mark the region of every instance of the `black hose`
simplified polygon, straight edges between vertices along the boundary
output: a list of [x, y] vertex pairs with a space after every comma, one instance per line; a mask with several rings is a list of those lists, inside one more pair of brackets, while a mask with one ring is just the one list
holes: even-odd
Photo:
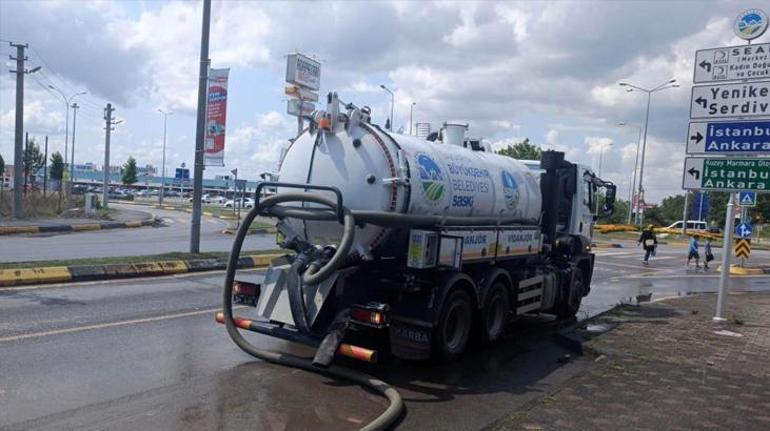
[[[228, 333], [234, 343], [244, 351], [259, 359], [276, 364], [297, 368], [332, 377], [345, 379], [370, 388], [387, 398], [390, 404], [385, 411], [371, 422], [362, 428], [362, 430], [379, 430], [386, 429], [398, 419], [404, 407], [403, 401], [397, 390], [383, 381], [354, 370], [335, 366], [323, 369], [313, 366], [311, 360], [293, 355], [258, 348], [245, 339], [238, 330], [233, 319], [232, 302], [232, 289], [242, 244], [255, 217], [261, 213], [263, 209], [284, 201], [298, 199], [290, 199], [285, 195], [321, 196], [305, 193], [275, 195], [261, 201], [251, 209], [244, 219], [236, 234], [228, 260], [223, 297], [223, 305], [224, 323]], [[348, 253], [340, 253], [344, 239], [342, 238], [340, 246], [331, 261], [325, 267], [330, 267], [333, 260], [339, 255], [344, 259]], [[354, 220], [352, 216], [347, 210], [346, 219]], [[307, 199], [319, 203], [317, 199]], [[323, 269], [314, 275], [320, 274]]]

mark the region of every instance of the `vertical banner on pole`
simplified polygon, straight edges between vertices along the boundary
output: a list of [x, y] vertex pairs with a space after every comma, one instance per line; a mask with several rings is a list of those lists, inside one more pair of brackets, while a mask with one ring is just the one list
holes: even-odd
[[229, 73], [229, 68], [223, 69], [210, 69], [209, 74], [207, 94], [206, 123], [206, 131], [204, 151], [204, 166], [224, 166], [225, 133], [228, 79]]

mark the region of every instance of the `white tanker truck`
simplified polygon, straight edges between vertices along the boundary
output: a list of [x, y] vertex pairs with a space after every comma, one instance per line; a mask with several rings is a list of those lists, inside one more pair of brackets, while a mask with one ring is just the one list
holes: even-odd
[[[309, 127], [294, 140], [282, 158], [275, 182], [262, 183], [257, 189], [255, 206], [237, 234], [225, 282], [224, 313], [217, 316], [235, 339], [236, 327], [317, 346], [314, 365], [327, 367], [337, 354], [372, 362], [382, 350], [405, 359], [450, 361], [462, 355], [471, 342], [492, 343], [500, 338], [508, 322], [527, 314], [550, 313], [562, 318], [572, 318], [590, 287], [595, 259], [590, 247], [597, 188], [606, 188], [604, 214], [613, 212], [615, 185], [597, 178], [588, 168], [565, 161], [562, 152], [544, 151], [539, 166], [533, 168], [520, 161], [493, 153], [465, 138], [466, 124], [446, 122], [440, 133], [425, 139], [388, 132], [371, 123], [369, 109], [341, 103], [335, 93], [328, 94], [326, 109], [313, 112]], [[256, 215], [277, 217], [279, 245], [292, 252], [273, 261], [261, 284], [234, 280], [241, 244]], [[233, 303], [251, 306], [253, 317], [233, 317]], [[277, 193], [264, 197], [265, 187]]]

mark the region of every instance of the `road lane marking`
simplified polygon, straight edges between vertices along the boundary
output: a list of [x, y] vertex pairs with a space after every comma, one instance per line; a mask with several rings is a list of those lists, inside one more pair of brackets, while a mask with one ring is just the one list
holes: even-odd
[[663, 271], [663, 269], [658, 269], [650, 268], [649, 266], [639, 265], [626, 264], [610, 262], [602, 261], [597, 261], [596, 264], [598, 266], [608, 265], [615, 266], [630, 268], [636, 269], [640, 269], [656, 271]]
[[[5, 337], [0, 338], [0, 343], [4, 342], [21, 340], [73, 333], [81, 332], [91, 330], [103, 329], [122, 326], [137, 324], [154, 322], [193, 316], [222, 311], [222, 307], [215, 307], [206, 309], [174, 314], [151, 317], [147, 318], [135, 319], [107, 323], [60, 329], [20, 335]], [[233, 309], [245, 308], [244, 305], [239, 307], [233, 307]]]

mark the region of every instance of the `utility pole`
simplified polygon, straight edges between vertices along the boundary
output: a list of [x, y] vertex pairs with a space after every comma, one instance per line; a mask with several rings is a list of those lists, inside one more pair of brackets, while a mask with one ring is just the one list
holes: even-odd
[[10, 72], [16, 74], [15, 126], [14, 145], [14, 180], [13, 203], [13, 217], [18, 218], [23, 218], [22, 197], [22, 190], [20, 186], [23, 182], [23, 165], [22, 160], [23, 144], [22, 140], [23, 126], [23, 102], [24, 76], [26, 72], [24, 65], [26, 59], [24, 51], [28, 45], [10, 43], [10, 46], [15, 47], [17, 51], [16, 57], [8, 57], [12, 60], [16, 60], [16, 70]]
[[109, 183], [110, 175], [110, 136], [113, 125], [112, 114], [114, 109], [110, 103], [108, 103], [106, 108], [104, 117], [105, 121], [105, 154], [103, 171], [104, 175], [103, 180], [103, 191], [102, 204], [103, 208], [108, 209], [108, 203]]
[[45, 199], [47, 192], [48, 170], [48, 137], [46, 134], [45, 139], [44, 162], [44, 175], [43, 192], [43, 196]]
[[73, 123], [71, 152], [70, 163], [70, 173], [69, 177], [70, 187], [70, 193], [74, 184], [74, 163], [75, 147], [76, 125], [76, 119], [77, 111], [79, 107], [76, 102], [71, 105], [73, 109]]
[[203, 0], [203, 9], [201, 41], [198, 95], [196, 131], [196, 140], [194, 164], [193, 195], [191, 225], [190, 253], [200, 253], [200, 234], [201, 214], [202, 184], [204, 165], [204, 147], [208, 77], [209, 57], [209, 38], [210, 20], [211, 0]]
[[23, 157], [22, 162], [23, 170], [24, 168], [23, 194], [26, 195], [27, 189], [29, 172], [27, 170], [28, 164], [29, 164], [27, 159], [29, 154], [29, 139], [28, 132], [25, 132], [25, 144]]
[[163, 197], [165, 190], [165, 182], [166, 172], [165, 168], [166, 160], [166, 147], [167, 125], [167, 119], [168, 115], [172, 115], [172, 112], [166, 112], [161, 109], [157, 110], [162, 114], [164, 119], [163, 124], [163, 136], [162, 151], [162, 155], [161, 186], [159, 194], [159, 205], [163, 205]]

